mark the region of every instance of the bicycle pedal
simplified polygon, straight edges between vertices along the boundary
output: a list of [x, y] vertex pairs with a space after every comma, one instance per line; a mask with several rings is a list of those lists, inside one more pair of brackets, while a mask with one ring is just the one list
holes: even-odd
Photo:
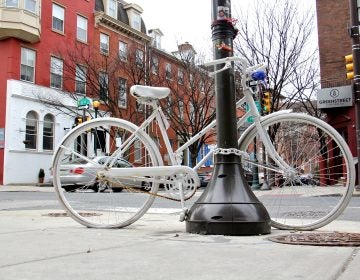
[[187, 208], [183, 208], [180, 214], [179, 221], [182, 222], [186, 220], [188, 216], [189, 209]]

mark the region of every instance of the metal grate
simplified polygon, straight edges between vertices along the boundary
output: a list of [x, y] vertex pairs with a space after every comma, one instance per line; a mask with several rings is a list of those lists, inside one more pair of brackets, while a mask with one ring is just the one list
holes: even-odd
[[360, 233], [331, 232], [318, 232], [316, 233], [298, 233], [285, 235], [275, 236], [267, 238], [269, 240], [274, 242], [287, 244], [298, 245], [326, 246], [360, 246]]

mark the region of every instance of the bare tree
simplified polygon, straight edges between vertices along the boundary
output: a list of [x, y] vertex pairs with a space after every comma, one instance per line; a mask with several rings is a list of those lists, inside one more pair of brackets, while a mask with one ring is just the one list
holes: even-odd
[[[195, 57], [195, 54], [184, 53], [180, 52], [178, 59], [178, 69], [172, 69], [170, 73], [165, 73], [165, 77], [152, 82], [171, 88], [171, 94], [167, 99], [162, 102], [162, 106], [167, 117], [171, 122], [171, 128], [176, 134], [178, 139], [181, 143], [185, 143], [194, 135], [200, 132], [215, 119], [215, 109], [214, 80], [208, 76], [208, 71], [198, 65], [203, 65], [203, 57], [199, 55]], [[202, 135], [199, 140], [195, 141], [189, 148], [191, 164], [194, 166], [197, 160], [197, 155], [205, 143], [212, 143], [215, 131], [210, 132]]]
[[[103, 55], [99, 55], [99, 50], [87, 45], [75, 42], [75, 49], [58, 48], [55, 54], [63, 60], [62, 69], [63, 77], [62, 88], [57, 89], [59, 95], [65, 96], [74, 100], [74, 105], [80, 99], [85, 96], [101, 101], [101, 109], [109, 115], [129, 120], [135, 123], [142, 122], [144, 115], [140, 105], [136, 103], [135, 99], [129, 99], [126, 92], [129, 85], [143, 81], [145, 76], [145, 63], [143, 58], [137, 57], [135, 53], [129, 53], [127, 61], [125, 61], [120, 58], [117, 52], [113, 53], [106, 53]], [[39, 100], [45, 104], [52, 107], [60, 113], [75, 116], [80, 113], [76, 107], [71, 107], [64, 105], [63, 98], [43, 97]], [[92, 114], [89, 110], [88, 114]]]
[[251, 64], [266, 62], [268, 66], [268, 82], [272, 95], [272, 104], [271, 111], [281, 110], [287, 108], [294, 108], [298, 110], [304, 110], [313, 115], [320, 117], [322, 112], [317, 110], [313, 101], [316, 90], [319, 84], [318, 61], [318, 52], [314, 40], [313, 33], [315, 20], [313, 11], [299, 8], [300, 1], [275, 0], [271, 1], [263, 1], [255, 0], [253, 3], [253, 9], [249, 9], [247, 14], [243, 13], [238, 14], [239, 21], [237, 25], [240, 29], [237, 38], [234, 42], [234, 48], [236, 53], [247, 60]]
[[[161, 102], [165, 113], [170, 122], [173, 138], [181, 143], [185, 143], [191, 136], [196, 134], [208, 125], [215, 117], [213, 79], [208, 77], [208, 71], [196, 65], [203, 64], [201, 60], [196, 61], [194, 56], [189, 57], [180, 52], [180, 57], [170, 56], [166, 58], [175, 66], [154, 76], [151, 70], [152, 56], [149, 57], [150, 64], [145, 61], [146, 54], [135, 45], [129, 45], [127, 55], [123, 56], [118, 53], [108, 53], [104, 55], [99, 55], [99, 50], [87, 45], [75, 43], [75, 49], [71, 51], [65, 48], [58, 49], [55, 54], [63, 60], [63, 65], [61, 70], [63, 74], [63, 88], [57, 90], [58, 94], [74, 99], [74, 104], [85, 96], [101, 101], [101, 110], [112, 116], [126, 119], [139, 125], [150, 112], [149, 108], [137, 103], [135, 99], [128, 96], [127, 90], [134, 84], [146, 84], [156, 86], [165, 86], [171, 88], [171, 94], [168, 99]], [[74, 117], [82, 113], [77, 110], [76, 106], [70, 107], [65, 105], [62, 98], [55, 97], [41, 97], [40, 101], [52, 107], [57, 111]], [[201, 147], [213, 137], [213, 133], [206, 133], [189, 147], [191, 162], [194, 166]], [[156, 128], [148, 132], [154, 136], [156, 132]], [[122, 83], [126, 83], [125, 92], [122, 92]], [[91, 114], [90, 110], [87, 114]]]
[[[299, 6], [304, 1], [292, 1], [284, 0], [262, 1], [256, 0], [252, 3], [254, 8], [246, 14], [242, 13], [238, 16], [239, 20], [238, 24], [239, 30], [238, 36], [234, 44], [236, 52], [251, 64], [266, 62], [268, 66], [268, 81], [269, 89], [272, 95], [272, 102], [271, 111], [291, 108], [297, 111], [302, 111], [319, 118], [324, 118], [324, 114], [317, 108], [315, 97], [316, 90], [319, 86], [319, 72], [318, 53], [314, 31], [315, 27], [315, 21], [314, 12]], [[326, 140], [321, 130], [318, 130], [319, 136], [319, 145], [323, 159], [318, 162], [327, 162], [327, 149]], [[277, 133], [281, 133], [275, 125], [269, 132], [272, 139], [276, 139]]]

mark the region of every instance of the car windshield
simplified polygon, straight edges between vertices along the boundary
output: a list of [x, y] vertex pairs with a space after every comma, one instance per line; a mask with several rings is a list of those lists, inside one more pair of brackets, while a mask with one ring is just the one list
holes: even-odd
[[88, 161], [82, 158], [76, 157], [77, 158], [70, 157], [68, 158], [61, 163], [64, 164], [84, 164], [88, 163]]
[[[113, 166], [113, 167], [124, 168], [128, 167], [132, 167], [131, 164], [126, 161], [127, 160], [121, 159], [117, 159], [114, 165]], [[101, 158], [97, 161], [101, 164], [105, 164], [108, 159], [108, 157], [104, 157], [102, 158]]]
[[[91, 163], [87, 160], [82, 158], [76, 157], [77, 158], [72, 157], [68, 157], [65, 162], [61, 163], [64, 165], [69, 165], [73, 164], [80, 165]], [[118, 158], [113, 166], [114, 167], [123, 168], [132, 167], [132, 165], [124, 159], [120, 158], [119, 160]], [[97, 162], [102, 165], [105, 164], [109, 157], [105, 156], [103, 157], [93, 158], [94, 161]]]

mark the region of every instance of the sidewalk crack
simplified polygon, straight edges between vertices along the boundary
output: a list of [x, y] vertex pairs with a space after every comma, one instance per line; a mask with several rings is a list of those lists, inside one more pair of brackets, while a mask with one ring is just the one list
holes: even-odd
[[341, 276], [347, 269], [351, 263], [355, 258], [359, 252], [360, 250], [360, 248], [354, 248], [351, 254], [346, 260], [340, 270], [335, 276], [333, 279], [334, 280], [336, 280], [340, 278]]

